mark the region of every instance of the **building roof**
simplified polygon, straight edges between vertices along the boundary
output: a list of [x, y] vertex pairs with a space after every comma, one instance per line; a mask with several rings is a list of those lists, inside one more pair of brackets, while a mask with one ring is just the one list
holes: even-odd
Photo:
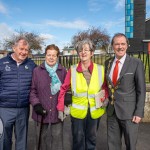
[[148, 18], [144, 21], [146, 22], [150, 20], [150, 18]]
[[8, 53], [10, 51], [4, 50], [0, 50], [1, 55], [3, 53]]
[[68, 50], [66, 51], [71, 50], [75, 50], [75, 48], [71, 47], [67, 48], [69, 47], [62, 49], [63, 51]]
[[46, 55], [44, 54], [34, 54], [33, 57], [44, 57]]

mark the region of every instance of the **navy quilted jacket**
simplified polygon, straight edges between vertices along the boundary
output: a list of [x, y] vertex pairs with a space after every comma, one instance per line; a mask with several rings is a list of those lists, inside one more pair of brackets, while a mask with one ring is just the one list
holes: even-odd
[[5, 57], [1, 59], [0, 60], [0, 107], [7, 108], [16, 108], [27, 107], [29, 104], [29, 95], [32, 77], [32, 72], [36, 65], [35, 64], [31, 59], [27, 58], [23, 63], [18, 66], [17, 65], [16, 61], [12, 60], [11, 53]]

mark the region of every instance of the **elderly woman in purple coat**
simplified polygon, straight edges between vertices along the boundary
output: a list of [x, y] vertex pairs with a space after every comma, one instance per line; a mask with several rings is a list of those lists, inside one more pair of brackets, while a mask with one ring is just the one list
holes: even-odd
[[[52, 44], [53, 45], [48, 45], [45, 50], [45, 59], [44, 63], [34, 69], [32, 80], [32, 83], [30, 95], [30, 102], [33, 107], [32, 117], [35, 122], [35, 127], [37, 130], [37, 124], [42, 122], [42, 126], [40, 134], [41, 134], [40, 149], [45, 150], [62, 150], [63, 148], [63, 138], [62, 140], [63, 134], [62, 123], [60, 119], [58, 119], [58, 112], [56, 107], [58, 102], [58, 96], [60, 88], [60, 87], [64, 81], [66, 74], [66, 69], [60, 64], [58, 62], [59, 53], [60, 53], [59, 49], [56, 45]], [[37, 140], [36, 145], [37, 145], [39, 137], [39, 136], [36, 131], [36, 138]]]

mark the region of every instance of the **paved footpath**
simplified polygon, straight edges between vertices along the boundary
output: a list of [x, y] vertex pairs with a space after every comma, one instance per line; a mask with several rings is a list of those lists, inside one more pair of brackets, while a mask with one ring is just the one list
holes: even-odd
[[[150, 150], [150, 123], [141, 123], [140, 126], [139, 130], [139, 134], [137, 146], [137, 150]], [[97, 143], [97, 150], [108, 150], [107, 145], [107, 134], [106, 119], [106, 115], [104, 115], [101, 119], [99, 128], [98, 132]], [[72, 137], [71, 132], [71, 126], [70, 117], [68, 117], [65, 119], [64, 126], [64, 150], [71, 150]], [[34, 147], [34, 124], [31, 118], [29, 122], [28, 140], [28, 150], [35, 150]], [[125, 150], [124, 140], [123, 142], [123, 149], [121, 150]], [[14, 144], [13, 146], [13, 150], [15, 150], [14, 148]]]

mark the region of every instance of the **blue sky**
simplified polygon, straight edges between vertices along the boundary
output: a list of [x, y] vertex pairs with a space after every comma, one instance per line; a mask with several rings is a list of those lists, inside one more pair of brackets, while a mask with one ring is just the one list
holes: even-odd
[[[69, 46], [72, 38], [77, 32], [85, 30], [92, 26], [101, 28], [106, 29], [108, 34], [111, 36], [117, 32], [125, 32], [125, 21], [124, 23], [125, 17], [125, 0], [66, 0], [42, 0], [44, 1], [38, 0], [0, 0], [0, 41], [7, 37], [16, 32], [16, 31], [21, 29], [28, 32], [33, 32], [37, 33], [41, 36], [46, 38], [45, 45], [54, 43], [55, 44], [62, 48], [65, 46]], [[147, 5], [146, 8], [147, 18], [150, 18], [150, 0], [146, 0]]]

